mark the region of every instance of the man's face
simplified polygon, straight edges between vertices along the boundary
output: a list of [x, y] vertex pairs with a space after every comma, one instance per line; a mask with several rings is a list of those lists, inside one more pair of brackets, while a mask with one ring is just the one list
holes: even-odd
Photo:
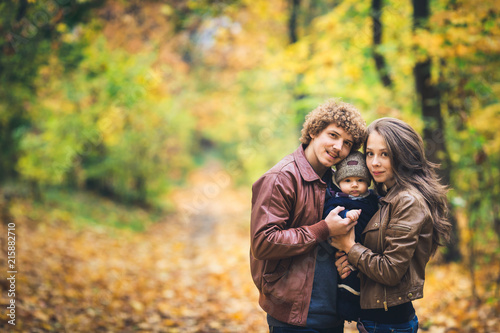
[[340, 162], [349, 154], [354, 142], [352, 135], [348, 133], [342, 128], [333, 123], [332, 123], [317, 135], [313, 136], [311, 134], [312, 139], [310, 143], [306, 148], [305, 154], [309, 162], [318, 175], [322, 176], [327, 169]]
[[357, 197], [367, 192], [368, 188], [368, 183], [365, 179], [358, 177], [348, 177], [339, 182], [339, 186], [341, 190], [343, 193]]

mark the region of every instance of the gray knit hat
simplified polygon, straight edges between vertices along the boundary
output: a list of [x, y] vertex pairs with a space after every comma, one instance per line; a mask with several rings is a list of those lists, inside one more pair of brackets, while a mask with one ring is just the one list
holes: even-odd
[[348, 177], [359, 177], [365, 179], [370, 185], [371, 177], [368, 168], [367, 168], [364, 155], [360, 151], [356, 151], [350, 153], [346, 158], [336, 165], [336, 171], [334, 175], [336, 184], [339, 184], [339, 182]]

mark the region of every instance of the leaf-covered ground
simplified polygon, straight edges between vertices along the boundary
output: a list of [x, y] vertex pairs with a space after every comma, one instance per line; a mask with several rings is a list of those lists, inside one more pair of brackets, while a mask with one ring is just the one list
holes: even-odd
[[[192, 179], [200, 185], [176, 193], [175, 197], [180, 209], [177, 215], [168, 216], [156, 224], [150, 224], [144, 232], [91, 225], [82, 227], [71, 222], [71, 218], [62, 211], [47, 213], [45, 222], [26, 217], [35, 208], [27, 201], [18, 201], [9, 208], [16, 221], [18, 273], [16, 277], [16, 326], [9, 325], [5, 305], [9, 300], [6, 293], [7, 283], [2, 278], [2, 310], [0, 314], [0, 328], [7, 332], [267, 332], [265, 315], [258, 306], [256, 290], [251, 280], [248, 262], [248, 244], [249, 192], [230, 190], [223, 177], [209, 182]], [[468, 271], [461, 265], [429, 266], [424, 299], [415, 302], [422, 328], [430, 332], [497, 332], [500, 324], [500, 306], [498, 302], [498, 286], [493, 285], [499, 276], [499, 265], [492, 264], [477, 272], [479, 303], [472, 300]], [[2, 245], [5, 250], [6, 223], [2, 223]], [[6, 271], [5, 256], [2, 256], [2, 271]], [[353, 324], [348, 324], [345, 331], [353, 332]]]

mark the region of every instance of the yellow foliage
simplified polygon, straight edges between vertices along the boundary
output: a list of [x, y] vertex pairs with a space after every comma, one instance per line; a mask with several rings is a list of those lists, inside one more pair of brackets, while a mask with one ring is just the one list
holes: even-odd
[[420, 30], [413, 36], [414, 43], [420, 47], [426, 50], [430, 53], [437, 56], [444, 56], [443, 45], [445, 41], [445, 37], [439, 34], [434, 34], [426, 30]]
[[56, 29], [58, 32], [63, 33], [67, 32], [68, 31], [68, 27], [67, 25], [63, 23], [59, 23], [58, 25], [57, 23]]
[[[488, 155], [495, 155], [500, 154], [500, 137], [498, 134], [498, 130], [500, 127], [500, 103], [496, 103], [485, 107], [482, 109], [472, 112], [471, 116], [469, 120], [469, 124], [474, 128], [482, 135], [487, 139], [483, 147], [485, 151]], [[500, 85], [497, 85], [497, 90]]]
[[[438, 57], [458, 58], [474, 57], [477, 51], [493, 54], [498, 53], [500, 46], [500, 27], [494, 13], [500, 4], [499, 0], [493, 0], [489, 1], [459, 1], [456, 5], [449, 9], [438, 10], [433, 13], [430, 19], [432, 33], [423, 34], [417, 39], [417, 44], [424, 48], [431, 54]], [[442, 40], [438, 41], [434, 35], [441, 36]], [[490, 24], [485, 24], [488, 20]]]
[[99, 130], [102, 135], [104, 142], [109, 146], [113, 146], [117, 144], [120, 140], [125, 122], [125, 118], [124, 111], [120, 108], [113, 104], [107, 111], [98, 121], [97, 124]]
[[359, 66], [355, 64], [346, 64], [345, 67], [345, 71], [346, 75], [354, 80], [357, 80], [361, 78], [362, 74], [362, 72]]

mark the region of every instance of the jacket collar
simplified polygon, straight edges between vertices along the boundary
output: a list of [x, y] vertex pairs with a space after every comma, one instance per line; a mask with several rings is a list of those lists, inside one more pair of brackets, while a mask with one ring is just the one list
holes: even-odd
[[302, 177], [305, 181], [312, 182], [318, 180], [323, 182], [319, 176], [314, 170], [311, 165], [308, 161], [305, 155], [304, 149], [307, 145], [302, 144], [294, 151], [293, 155], [299, 170]]
[[403, 189], [401, 186], [396, 185], [389, 189], [389, 190], [385, 196], [380, 198], [379, 201], [380, 203], [385, 204], [391, 203], [397, 196], [397, 195], [401, 193]]

